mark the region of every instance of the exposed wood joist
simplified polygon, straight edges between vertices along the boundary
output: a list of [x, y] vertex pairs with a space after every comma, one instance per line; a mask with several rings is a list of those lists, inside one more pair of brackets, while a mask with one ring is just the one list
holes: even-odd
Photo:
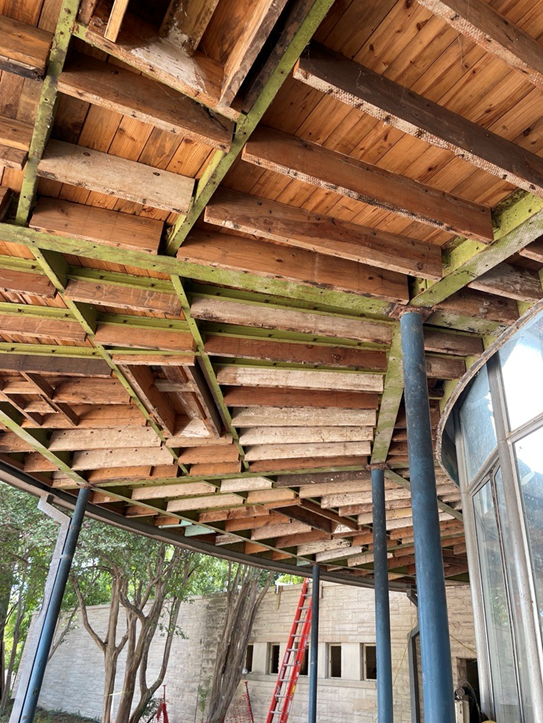
[[320, 391], [316, 390], [271, 389], [251, 387], [242, 387], [238, 388], [226, 387], [224, 394], [224, 402], [231, 407], [257, 407], [262, 406], [287, 408], [292, 407], [352, 409], [377, 409], [379, 402], [379, 396], [373, 393], [353, 392], [337, 392], [333, 390]]
[[419, 0], [420, 4], [427, 8], [447, 22], [458, 32], [483, 47], [485, 51], [494, 54], [511, 67], [523, 73], [535, 85], [543, 89], [543, 50], [541, 45], [530, 35], [496, 11], [493, 7], [482, 0]]
[[258, 367], [257, 368], [230, 366], [224, 366], [219, 369], [217, 376], [219, 383], [229, 385], [296, 388], [303, 389], [324, 389], [333, 388], [339, 391], [358, 391], [381, 392], [383, 388], [383, 379], [381, 375], [371, 374], [356, 374], [351, 372], [283, 369]]
[[51, 33], [2, 15], [0, 19], [0, 69], [9, 72], [31, 79], [42, 78], [44, 74], [53, 37]]
[[243, 151], [243, 159], [248, 162], [302, 181], [399, 214], [420, 222], [485, 242], [493, 239], [490, 209], [390, 172], [384, 169], [291, 135], [269, 128], [259, 127], [248, 142]]
[[[528, 191], [543, 195], [543, 159], [521, 147], [404, 87], [345, 57], [318, 44], [312, 44], [310, 50], [300, 59], [293, 76], [316, 89], [331, 95], [339, 100], [426, 142], [449, 151], [478, 167]], [[471, 3], [464, 3], [470, 18], [472, 13]], [[539, 50], [543, 69], [543, 46]], [[477, 2], [490, 11], [489, 5]]]
[[22, 293], [50, 298], [54, 298], [56, 291], [52, 283], [48, 280], [46, 276], [35, 273], [28, 273], [12, 269], [0, 269], [0, 289], [9, 292]]

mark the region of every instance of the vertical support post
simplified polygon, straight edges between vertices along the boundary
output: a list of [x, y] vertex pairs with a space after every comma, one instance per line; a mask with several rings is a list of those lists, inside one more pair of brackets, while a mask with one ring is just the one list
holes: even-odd
[[308, 723], [316, 723], [317, 719], [317, 697], [318, 653], [320, 589], [320, 570], [319, 565], [315, 564], [312, 571], [312, 595], [311, 600], [312, 610], [310, 644], [309, 671], [309, 700]]
[[38, 644], [28, 686], [28, 691], [22, 709], [20, 719], [21, 723], [32, 723], [34, 717], [57, 622], [65, 589], [69, 574], [81, 526], [90, 492], [90, 488], [80, 488], [73, 514], [71, 519], [56, 578], [51, 593], [51, 597]]
[[374, 571], [376, 630], [378, 723], [393, 723], [393, 696], [390, 617], [388, 574], [384, 472], [382, 468], [372, 468], [371, 473], [372, 488]]
[[455, 717], [450, 643], [439, 519], [425, 360], [422, 316], [418, 312], [408, 311], [402, 315], [400, 321], [402, 348], [409, 462], [411, 486], [417, 585], [419, 605], [419, 619], [425, 720], [442, 723], [454, 723]]

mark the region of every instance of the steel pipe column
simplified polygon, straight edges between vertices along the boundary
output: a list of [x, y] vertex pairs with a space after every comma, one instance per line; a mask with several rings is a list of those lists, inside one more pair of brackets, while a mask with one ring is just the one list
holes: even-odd
[[310, 641], [309, 670], [309, 696], [308, 723], [316, 723], [317, 719], [317, 692], [318, 670], [318, 643], [320, 591], [320, 567], [316, 564], [313, 565], [312, 586], [312, 594], [311, 599], [312, 611]]
[[51, 598], [43, 626], [31, 672], [27, 695], [21, 713], [21, 723], [32, 723], [35, 713], [49, 655], [65, 589], [78, 539], [81, 526], [90, 492], [90, 488], [80, 488], [70, 524], [54, 584], [51, 593]]
[[388, 577], [387, 548], [385, 498], [384, 479], [384, 469], [371, 469], [372, 488], [374, 573], [376, 633], [377, 669], [377, 687], [378, 723], [393, 723], [393, 699], [390, 620]]
[[422, 316], [417, 311], [404, 312], [400, 319], [408, 445], [417, 583], [424, 708], [425, 720], [434, 723], [454, 723], [455, 718], [451, 656], [441, 541], [439, 522], [425, 359]]

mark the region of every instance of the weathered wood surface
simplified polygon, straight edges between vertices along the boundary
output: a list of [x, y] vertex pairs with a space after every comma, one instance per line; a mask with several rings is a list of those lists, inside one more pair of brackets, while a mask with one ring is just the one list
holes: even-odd
[[48, 32], [0, 14], [0, 69], [12, 73], [28, 78], [34, 79], [43, 77], [45, 70], [52, 40], [52, 34]]
[[328, 442], [300, 444], [275, 444], [255, 445], [250, 447], [247, 451], [245, 457], [247, 461], [275, 459], [286, 459], [296, 457], [308, 457], [316, 459], [323, 457], [328, 457], [348, 455], [368, 455], [371, 451], [371, 446], [369, 442], [353, 441], [355, 442]]
[[147, 165], [61, 141], [50, 140], [37, 169], [38, 176], [113, 196], [144, 205], [179, 213], [187, 213], [190, 207], [194, 183], [193, 179]]
[[271, 389], [251, 387], [225, 387], [223, 396], [225, 403], [232, 407], [258, 407], [262, 406], [287, 408], [292, 407], [352, 409], [377, 409], [379, 402], [379, 395], [374, 393], [354, 392], [337, 392], [333, 390], [323, 391], [319, 390]]
[[194, 54], [214, 12], [220, 0], [171, 0], [170, 5], [166, 13], [159, 32], [160, 36], [166, 38], [170, 43], [184, 50], [190, 55]]
[[54, 298], [56, 294], [56, 290], [53, 285], [46, 276], [35, 273], [29, 273], [11, 269], [0, 269], [0, 290], [11, 292], [30, 294], [50, 298]]
[[346, 411], [342, 409], [323, 409], [262, 407], [254, 409], [242, 409], [234, 408], [232, 417], [233, 425], [240, 428], [249, 427], [279, 427], [344, 426], [374, 426], [376, 419], [376, 414], [374, 410], [359, 409]]
[[[131, 287], [78, 279], [69, 281], [66, 290], [66, 296], [75, 300], [94, 304], [123, 309], [145, 311], [180, 319], [184, 318], [179, 300], [175, 294], [146, 288]], [[4, 273], [0, 270], [0, 280]]]
[[414, 220], [442, 229], [487, 242], [493, 239], [490, 209], [415, 181], [316, 144], [269, 128], [259, 127], [251, 137], [244, 148], [243, 157], [245, 161], [351, 198], [395, 212]]
[[217, 379], [221, 384], [272, 387], [281, 387], [305, 389], [326, 389], [333, 388], [339, 391], [366, 391], [381, 392], [383, 388], [383, 376], [368, 373], [360, 374], [345, 372], [333, 372], [310, 370], [300, 370], [269, 368], [265, 367], [249, 368], [230, 366], [226, 366], [219, 369]]
[[116, 42], [124, 17], [128, 7], [129, 0], [114, 0], [107, 25], [104, 33], [104, 37], [113, 42]]

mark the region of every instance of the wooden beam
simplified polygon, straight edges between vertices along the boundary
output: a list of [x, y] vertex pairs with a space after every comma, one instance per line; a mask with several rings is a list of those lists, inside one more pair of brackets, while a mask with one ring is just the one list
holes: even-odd
[[0, 371], [11, 371], [35, 373], [40, 374], [44, 373], [62, 376], [67, 375], [72, 376], [95, 377], [111, 377], [111, 370], [102, 359], [66, 358], [58, 356], [46, 356], [11, 354], [0, 353]]
[[124, 199], [130, 201], [177, 213], [187, 213], [191, 202], [194, 179], [115, 156], [56, 140], [50, 140], [37, 169], [38, 176]]
[[441, 251], [437, 246], [372, 228], [367, 228], [347, 221], [310, 212], [304, 209], [222, 188], [213, 196], [205, 211], [205, 220], [210, 223], [248, 233], [314, 252], [350, 260], [404, 274], [433, 279], [441, 278]]
[[263, 240], [255, 240], [214, 232], [193, 230], [177, 254], [177, 258], [184, 261], [214, 267], [255, 273], [265, 277], [280, 278], [318, 287], [327, 286], [346, 292], [402, 303], [410, 301], [406, 277], [391, 271], [379, 270], [350, 260], [316, 254], [309, 251], [287, 247]]
[[211, 356], [241, 359], [258, 359], [276, 362], [286, 362], [316, 366], [326, 366], [381, 371], [386, 370], [386, 356], [385, 352], [339, 347], [285, 342], [255, 339], [251, 339], [206, 333], [205, 350]]
[[[25, 151], [1, 144], [0, 145], [0, 166], [11, 168], [17, 170], [22, 170], [25, 166], [29, 154]], [[0, 216], [4, 216], [1, 213]]]
[[[341, 55], [318, 44], [312, 44], [310, 50], [299, 60], [293, 76], [310, 86], [426, 142], [438, 147], [444, 148], [481, 169], [525, 190], [543, 195], [543, 159], [521, 147], [404, 87]], [[464, 8], [472, 20], [473, 6], [466, 2]], [[486, 4], [477, 2], [489, 12], [493, 13]], [[540, 45], [539, 55], [543, 59], [543, 47]], [[488, 36], [483, 44], [488, 49]]]
[[143, 252], [157, 255], [164, 223], [158, 220], [142, 217], [101, 208], [72, 203], [59, 199], [41, 198], [38, 203], [30, 220], [30, 228], [45, 232], [54, 233], [62, 237], [85, 240], [97, 244]]
[[0, 290], [9, 292], [22, 293], [49, 298], [53, 298], [56, 294], [56, 290], [53, 285], [45, 275], [24, 272], [13, 269], [0, 269]]
[[543, 88], [543, 56], [541, 44], [527, 33], [500, 14], [491, 6], [481, 0], [419, 0], [421, 4], [450, 24], [457, 32], [483, 47], [485, 51], [494, 54], [511, 67], [518, 70], [539, 88]]
[[312, 370], [278, 369], [279, 368], [261, 367], [249, 368], [234, 366], [224, 366], [218, 371], [217, 378], [219, 384], [264, 387], [281, 387], [305, 389], [325, 389], [332, 388], [341, 391], [358, 391], [383, 392], [383, 379], [381, 375], [372, 374], [335, 371], [331, 372]]
[[104, 37], [113, 42], [116, 42], [128, 5], [129, 0], [114, 0], [113, 3], [106, 28], [104, 33]]
[[332, 488], [345, 484], [352, 485], [347, 491], [354, 491], [361, 488], [365, 485], [371, 485], [370, 473], [365, 471], [331, 472], [308, 474], [280, 475], [275, 482], [278, 487], [307, 487], [310, 491], [308, 496], [313, 496], [312, 490], [315, 490], [315, 496], [319, 496], [326, 493], [320, 487], [325, 484], [328, 491], [328, 485]]
[[369, 455], [371, 451], [371, 442], [357, 442], [325, 442], [302, 444], [294, 444], [288, 443], [255, 445], [248, 448], [245, 455], [246, 460], [251, 462], [259, 460], [274, 460], [306, 457], [317, 460], [322, 457], [330, 458], [331, 457]]
[[167, 395], [160, 392], [155, 385], [155, 378], [149, 367], [141, 366], [127, 366], [120, 366], [121, 371], [126, 375], [144, 405], [151, 416], [155, 419], [156, 423], [172, 435], [176, 433], [176, 413]]
[[483, 343], [481, 338], [476, 336], [456, 333], [450, 333], [438, 331], [430, 327], [424, 328], [424, 346], [426, 351], [431, 352], [465, 357], [472, 356], [480, 356], [483, 352]]
[[15, 119], [7, 118], [0, 116], [0, 143], [1, 145], [28, 152], [29, 147], [32, 139], [33, 125]]
[[95, 339], [99, 344], [108, 346], [164, 350], [184, 352], [193, 352], [195, 347], [194, 341], [190, 333], [177, 330], [172, 330], [157, 328], [146, 328], [135, 326], [126, 326], [122, 324], [104, 323], [98, 323], [95, 334]]
[[55, 391], [48, 381], [38, 374], [25, 372], [22, 372], [22, 376], [34, 386], [38, 390], [39, 394], [43, 396], [53, 411], [58, 413], [65, 417], [70, 425], [74, 427], [78, 425], [79, 419], [77, 415], [69, 404], [54, 400]]
[[[65, 294], [70, 298], [77, 301], [130, 310], [147, 311], [178, 318], [183, 318], [180, 302], [175, 294], [150, 289], [118, 285], [96, 281], [78, 279], [69, 281]], [[0, 280], [5, 274], [0, 271]]]
[[262, 427], [245, 429], [240, 435], [240, 444], [245, 445], [257, 445], [286, 443], [290, 444], [313, 443], [369, 441], [373, 440], [373, 429], [369, 427], [299, 427], [289, 429], [287, 435], [282, 428], [273, 428], [267, 429]]
[[349, 339], [373, 344], [388, 345], [391, 341], [392, 327], [387, 324], [337, 316], [320, 314], [283, 308], [279, 312], [272, 307], [258, 306], [223, 300], [218, 298], [195, 298], [191, 306], [191, 315], [197, 319], [228, 324], [242, 325], [250, 327], [276, 329], [308, 334], [312, 336]]
[[130, 464], [145, 465], [153, 465], [168, 464], [172, 459], [171, 453], [166, 448], [141, 447], [143, 448], [102, 449], [78, 451], [74, 453], [72, 461], [72, 469], [76, 471], [109, 468], [112, 467], [125, 467]]
[[353, 410], [337, 409], [327, 409], [287, 408], [265, 407], [260, 408], [234, 409], [232, 417], [233, 425], [238, 428], [263, 426], [268, 427], [331, 426], [375, 426], [376, 414], [374, 410], [358, 409]]
[[17, 335], [35, 337], [39, 339], [57, 339], [82, 342], [86, 340], [86, 333], [77, 322], [63, 319], [52, 319], [35, 317], [28, 315], [24, 316], [20, 314], [0, 314], [0, 333], [12, 335]]
[[60, 430], [53, 432], [49, 446], [52, 451], [72, 451], [76, 450], [115, 449], [143, 447], [160, 447], [162, 442], [151, 427], [131, 427], [123, 425], [106, 429], [82, 429]]
[[492, 241], [493, 236], [490, 209], [363, 162], [354, 158], [273, 129], [259, 126], [243, 150], [243, 160], [258, 166], [346, 196], [362, 202], [371, 204], [438, 228], [486, 242]]
[[30, 79], [43, 78], [53, 37], [51, 33], [8, 17], [1, 14], [0, 19], [0, 70], [16, 74]]
[[190, 55], [194, 54], [214, 12], [219, 0], [171, 0], [170, 5], [162, 23], [159, 34], [175, 46], [183, 49]]
[[59, 92], [84, 100], [98, 106], [132, 117], [166, 131], [181, 135], [192, 140], [226, 152], [230, 146], [233, 129], [231, 121], [216, 116], [212, 116], [200, 105], [189, 97], [173, 92], [164, 92], [163, 88], [154, 81], [143, 75], [139, 75], [124, 68], [85, 55], [73, 53], [67, 63], [59, 79]]
[[469, 287], [486, 293], [526, 302], [537, 302], [543, 297], [543, 290], [538, 273], [530, 270], [502, 263], [483, 274], [469, 284]]
[[322, 531], [326, 533], [331, 534], [335, 523], [318, 513], [319, 509], [316, 505], [312, 506], [317, 509], [304, 505], [293, 505], [295, 506], [281, 508], [282, 513], [287, 515], [293, 519], [311, 526], [311, 528]]
[[376, 409], [379, 405], [379, 395], [371, 393], [362, 393], [310, 390], [272, 389], [250, 387], [232, 388], [227, 386], [224, 390], [224, 402], [231, 407], [258, 407], [262, 406], [287, 408], [291, 407], [350, 409]]

